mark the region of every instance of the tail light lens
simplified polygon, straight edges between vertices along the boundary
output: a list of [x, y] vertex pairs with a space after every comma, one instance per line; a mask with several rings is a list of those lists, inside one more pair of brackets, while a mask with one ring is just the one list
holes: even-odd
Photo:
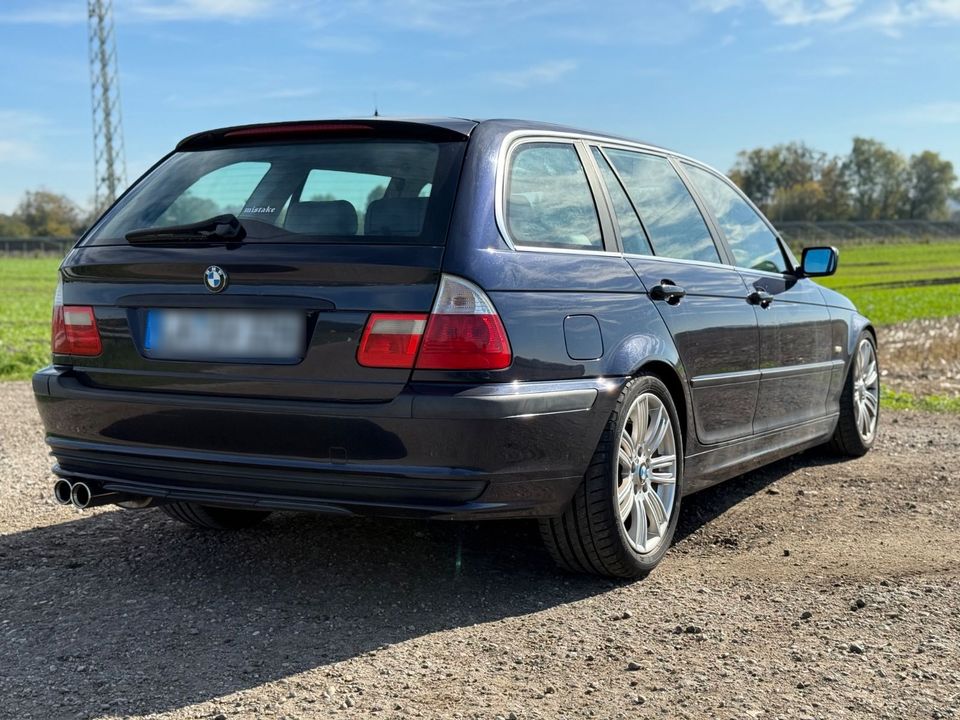
[[368, 320], [358, 348], [357, 360], [360, 365], [368, 367], [395, 368], [412, 368], [414, 363], [427, 320], [427, 314], [373, 313]]
[[475, 285], [463, 279], [444, 275], [430, 316], [423, 314], [376, 313], [371, 315], [364, 330], [357, 356], [359, 364], [369, 367], [411, 368], [435, 370], [495, 370], [507, 368], [512, 363], [512, 353], [505, 329], [492, 303], [483, 291]]
[[58, 286], [54, 302], [52, 328], [52, 353], [57, 354], [80, 356], [96, 356], [102, 353], [102, 347], [93, 308], [88, 306], [62, 305], [62, 288]]

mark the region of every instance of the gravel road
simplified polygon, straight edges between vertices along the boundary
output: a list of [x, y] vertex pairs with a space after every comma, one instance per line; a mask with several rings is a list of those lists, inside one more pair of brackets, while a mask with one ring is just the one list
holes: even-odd
[[555, 572], [529, 523], [462, 525], [354, 520], [279, 513], [259, 529], [230, 535], [207, 534], [180, 526], [156, 511], [76, 511], [52, 505], [47, 455], [28, 383], [0, 384], [0, 718], [352, 718], [955, 718], [960, 711], [960, 416], [885, 413], [878, 448], [861, 460], [840, 462], [820, 452], [808, 452], [684, 500], [676, 545], [657, 572], [632, 585]]

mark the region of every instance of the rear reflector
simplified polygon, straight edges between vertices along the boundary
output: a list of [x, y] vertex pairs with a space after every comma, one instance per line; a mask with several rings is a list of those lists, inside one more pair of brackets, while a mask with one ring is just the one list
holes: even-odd
[[412, 368], [414, 363], [428, 315], [420, 313], [374, 313], [369, 318], [363, 333], [358, 350], [357, 359], [360, 366], [388, 368]]
[[96, 356], [102, 353], [102, 347], [93, 308], [88, 306], [64, 306], [58, 303], [54, 305], [52, 329], [52, 353], [59, 354], [81, 356]]
[[512, 352], [505, 329], [491, 301], [479, 287], [461, 278], [443, 275], [431, 314], [373, 313], [367, 322], [357, 354], [358, 364], [368, 367], [411, 368], [431, 370], [497, 370], [507, 368], [512, 363]]

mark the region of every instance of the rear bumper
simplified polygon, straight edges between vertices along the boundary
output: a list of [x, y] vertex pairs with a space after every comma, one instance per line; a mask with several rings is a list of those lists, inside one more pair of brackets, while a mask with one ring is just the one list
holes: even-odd
[[108, 390], [85, 386], [66, 369], [51, 367], [37, 373], [32, 382], [58, 474], [69, 479], [88, 479], [112, 491], [221, 505], [400, 516], [457, 517], [516, 517], [557, 515], [579, 484], [624, 380], [620, 378], [461, 386], [435, 384], [412, 386], [388, 403], [330, 403]]

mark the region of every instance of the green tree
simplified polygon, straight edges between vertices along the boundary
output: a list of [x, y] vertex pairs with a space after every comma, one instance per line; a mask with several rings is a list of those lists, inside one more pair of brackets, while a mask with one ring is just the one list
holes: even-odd
[[730, 176], [759, 207], [766, 208], [773, 203], [777, 193], [787, 188], [817, 180], [820, 169], [827, 160], [825, 154], [815, 150], [800, 141], [775, 146], [771, 148], [758, 148], [748, 151], [741, 151]]
[[40, 237], [68, 237], [76, 234], [82, 230], [82, 220], [79, 208], [66, 196], [43, 190], [25, 192], [13, 215], [27, 226], [30, 235]]
[[951, 216], [948, 202], [957, 178], [952, 163], [941, 158], [939, 154], [931, 151], [925, 151], [911, 157], [909, 163], [909, 188], [906, 212], [906, 216], [912, 219], [933, 220], [946, 220]]
[[17, 238], [30, 236], [30, 229], [22, 220], [15, 216], [3, 214], [0, 214], [0, 237]]
[[844, 164], [844, 174], [851, 190], [853, 218], [859, 220], [880, 220], [897, 219], [903, 216], [909, 204], [909, 193], [910, 175], [907, 162], [902, 155], [888, 148], [877, 140], [855, 137], [851, 151]]

